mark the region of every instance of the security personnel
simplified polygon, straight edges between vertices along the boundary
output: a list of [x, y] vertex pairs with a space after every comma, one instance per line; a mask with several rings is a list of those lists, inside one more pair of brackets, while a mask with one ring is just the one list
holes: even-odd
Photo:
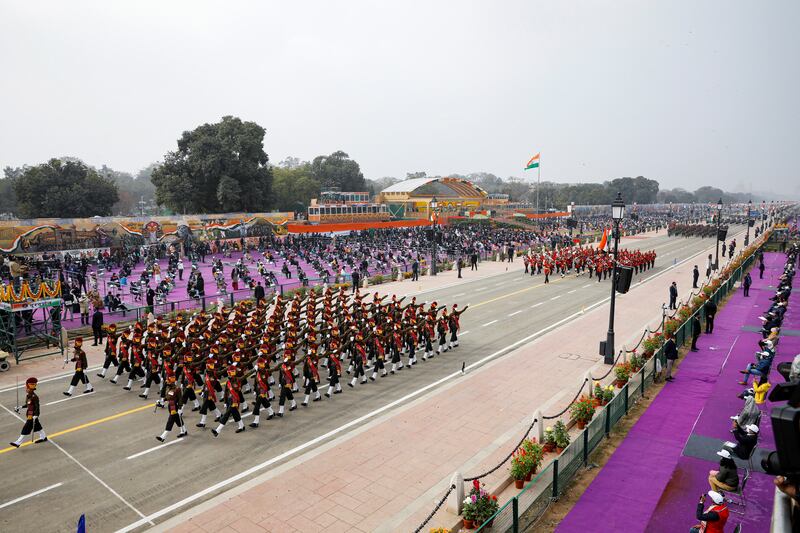
[[34, 443], [40, 443], [48, 440], [39, 420], [40, 414], [40, 404], [38, 396], [35, 392], [38, 381], [36, 377], [31, 377], [26, 380], [26, 420], [20, 435], [16, 441], [9, 443], [12, 447], [19, 448], [28, 435], [31, 435], [32, 431], [39, 431], [39, 439]]

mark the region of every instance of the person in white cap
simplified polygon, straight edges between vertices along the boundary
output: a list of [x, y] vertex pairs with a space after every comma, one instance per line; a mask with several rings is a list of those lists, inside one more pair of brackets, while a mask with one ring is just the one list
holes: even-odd
[[723, 495], [715, 491], [709, 491], [707, 494], [713, 503], [706, 511], [704, 508], [706, 493], [701, 496], [696, 509], [696, 519], [701, 522], [690, 529], [690, 533], [723, 533], [729, 514], [729, 510], [725, 502]]
[[737, 491], [739, 484], [739, 477], [736, 465], [729, 450], [723, 449], [716, 453], [720, 457], [719, 470], [710, 470], [708, 478], [709, 484], [712, 491]]
[[726, 442], [723, 447], [730, 449], [738, 458], [748, 460], [752, 451], [756, 447], [758, 440], [759, 426], [751, 423], [743, 428], [738, 426], [732, 432], [737, 442], [736, 443]]

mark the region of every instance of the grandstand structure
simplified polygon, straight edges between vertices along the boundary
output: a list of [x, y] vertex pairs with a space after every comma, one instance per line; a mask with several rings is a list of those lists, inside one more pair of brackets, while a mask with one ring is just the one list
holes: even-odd
[[380, 192], [377, 196], [377, 202], [388, 206], [389, 211], [393, 218], [428, 218], [430, 211], [430, 202], [436, 197], [438, 204], [438, 209], [444, 216], [461, 214], [466, 211], [480, 211], [490, 205], [494, 206], [503, 202], [503, 198], [491, 198], [486, 191], [469, 181], [461, 178], [447, 177], [426, 177], [405, 180], [390, 186]]
[[315, 224], [358, 222], [369, 222], [388, 221], [390, 217], [387, 205], [371, 201], [369, 192], [362, 191], [358, 192], [343, 192], [336, 190], [322, 191], [319, 199], [312, 199], [308, 208], [308, 221]]

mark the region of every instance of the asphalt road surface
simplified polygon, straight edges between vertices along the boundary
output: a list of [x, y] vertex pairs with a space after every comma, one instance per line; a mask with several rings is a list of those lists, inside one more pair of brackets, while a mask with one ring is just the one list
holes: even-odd
[[[61, 393], [67, 388], [69, 377], [40, 384], [38, 391], [42, 405], [42, 421], [49, 435], [56, 435], [55, 440], [15, 450], [0, 445], [0, 531], [74, 532], [77, 518], [85, 512], [89, 531], [140, 531], [248, 479], [368, 422], [370, 417], [411, 399], [418, 392], [461, 370], [462, 362], [468, 366], [492, 355], [499, 356], [566, 321], [572, 315], [607, 300], [611, 285], [581, 276], [553, 277], [550, 284], [543, 285], [543, 276], [524, 276], [520, 259], [509, 265], [509, 273], [470, 282], [468, 270], [462, 283], [418, 295], [418, 299], [472, 306], [462, 317], [461, 347], [388, 377], [351, 389], [345, 385], [344, 394], [299, 408], [282, 419], [262, 420], [260, 428], [235, 435], [232, 420], [218, 439], [211, 438], [212, 419], [204, 431], [195, 427], [200, 415], [187, 411], [184, 417], [191, 435], [177, 442], [174, 430], [166, 447], [155, 440], [167, 419], [163, 410], [154, 411], [153, 402], [138, 399], [138, 389], [122, 391], [123, 379], [116, 387], [89, 374], [97, 392], [85, 395], [78, 394], [68, 399]], [[634, 283], [655, 275], [714, 244], [710, 239], [669, 238], [662, 235], [642, 242], [641, 248], [657, 250], [656, 268], [634, 278]], [[16, 402], [16, 390], [0, 390], [0, 434], [6, 442], [17, 437], [22, 422], [12, 410]], [[592, 332], [585, 357], [600, 359], [594, 348], [605, 332]], [[682, 291], [690, 280], [678, 280]], [[729, 233], [731, 237], [743, 230], [742, 226]], [[703, 256], [693, 261], [703, 267]]]

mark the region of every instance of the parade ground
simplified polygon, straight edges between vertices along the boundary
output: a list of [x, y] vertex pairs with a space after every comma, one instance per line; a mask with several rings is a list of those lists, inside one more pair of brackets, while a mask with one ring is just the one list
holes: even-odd
[[[270, 531], [412, 531], [430, 513], [456, 469], [469, 475], [497, 463], [515, 444], [536, 410], [557, 411], [566, 406], [588, 370], [606, 368], [597, 350], [607, 331], [610, 282], [584, 276], [552, 276], [548, 285], [542, 276], [525, 276], [521, 257], [512, 263], [483, 261], [476, 272], [464, 268], [462, 280], [452, 270], [417, 282], [397, 282], [376, 286], [376, 292], [470, 307], [461, 317], [460, 347], [386, 377], [298, 409], [239, 434], [227, 429], [217, 438], [195, 426], [199, 415], [185, 411], [190, 437], [159, 444], [154, 438], [165, 424], [164, 412], [138, 396], [138, 383], [130, 393], [95, 376], [103, 353], [86, 342], [94, 393], [64, 397], [70, 375], [58, 356], [23, 362], [0, 377], [0, 431], [6, 440], [16, 438], [22, 421], [14, 411], [19, 387], [28, 375], [38, 375], [43, 420], [50, 442], [15, 448], [0, 446], [0, 467], [5, 481], [0, 489], [0, 531], [74, 531], [77, 518], [86, 513], [88, 531]], [[621, 239], [621, 247], [657, 251], [656, 267], [634, 277], [630, 293], [617, 296], [615, 329], [618, 348], [636, 343], [645, 327], [658, 325], [671, 282], [676, 281], [681, 299], [690, 293], [693, 265], [704, 271], [707, 254], [714, 253], [714, 239], [667, 237], [665, 231]], [[428, 525], [451, 526], [443, 508]], [[743, 241], [744, 227], [731, 227], [728, 237]], [[485, 480], [488, 486], [508, 472], [503, 467]]]

